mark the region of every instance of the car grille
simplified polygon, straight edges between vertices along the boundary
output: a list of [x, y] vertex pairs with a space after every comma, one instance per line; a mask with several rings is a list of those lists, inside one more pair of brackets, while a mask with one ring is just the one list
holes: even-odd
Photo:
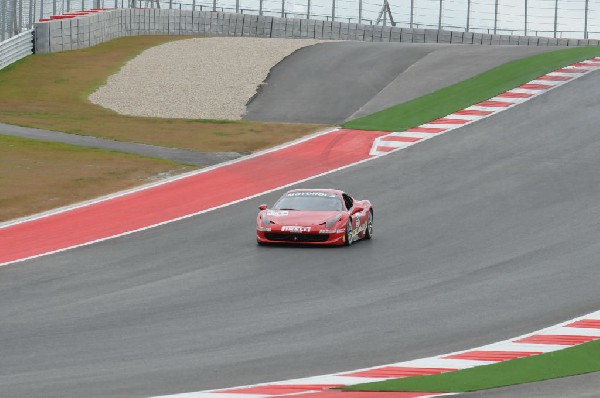
[[329, 234], [309, 234], [287, 233], [265, 233], [265, 238], [272, 241], [285, 242], [326, 242], [329, 238]]

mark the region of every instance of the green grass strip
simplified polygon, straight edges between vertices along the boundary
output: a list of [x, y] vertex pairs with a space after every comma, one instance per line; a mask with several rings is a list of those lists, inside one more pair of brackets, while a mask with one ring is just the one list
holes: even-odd
[[370, 130], [395, 131], [403, 131], [445, 116], [468, 107], [526, 83], [548, 73], [570, 64], [600, 55], [600, 47], [579, 47], [539, 54], [505, 64], [464, 81], [402, 104], [397, 105], [364, 117], [353, 120], [343, 124], [343, 128]]
[[395, 391], [418, 392], [468, 392], [564, 377], [600, 371], [600, 340], [595, 341], [558, 351], [499, 363], [435, 375], [411, 377], [371, 383], [360, 384], [344, 388], [344, 390], [355, 391]]

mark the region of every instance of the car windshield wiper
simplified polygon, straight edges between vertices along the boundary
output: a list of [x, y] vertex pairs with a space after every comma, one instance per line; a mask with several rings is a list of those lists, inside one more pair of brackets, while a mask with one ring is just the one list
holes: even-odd
[[292, 210], [293, 211], [297, 209], [289, 208], [282, 208], [277, 210]]

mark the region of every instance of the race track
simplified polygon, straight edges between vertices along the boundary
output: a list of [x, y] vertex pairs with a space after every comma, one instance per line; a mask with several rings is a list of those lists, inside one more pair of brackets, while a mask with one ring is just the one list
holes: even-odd
[[[461, 350], [527, 333], [598, 309], [598, 221], [600, 213], [600, 141], [598, 135], [600, 74], [593, 73], [511, 110], [380, 159], [304, 183], [301, 187], [340, 187], [375, 204], [375, 239], [345, 249], [257, 247], [254, 240], [254, 221], [259, 203], [273, 203], [280, 191], [196, 217], [120, 238], [0, 269], [0, 389], [7, 397], [138, 397], [217, 388], [330, 373]], [[581, 396], [598, 386], [583, 377]]]
[[245, 120], [337, 124], [399, 104], [464, 80], [505, 63], [531, 55], [560, 49], [555, 47], [503, 46], [465, 46], [430, 44], [370, 43], [349, 41], [326, 43], [303, 48], [289, 56], [274, 67], [256, 96], [248, 104]]

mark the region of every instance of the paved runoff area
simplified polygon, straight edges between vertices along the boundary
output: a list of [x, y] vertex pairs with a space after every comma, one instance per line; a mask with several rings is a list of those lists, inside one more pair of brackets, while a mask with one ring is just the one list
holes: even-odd
[[150, 48], [129, 62], [118, 72], [108, 79], [107, 83], [89, 97], [92, 102], [126, 115], [171, 118], [204, 119], [240, 119], [245, 112], [245, 105], [255, 94], [259, 86], [266, 78], [272, 67], [298, 49], [316, 44], [319, 40], [297, 39], [272, 39], [228, 37], [211, 37], [174, 41]]
[[461, 81], [504, 63], [542, 52], [557, 51], [558, 47], [516, 46], [463, 46], [436, 44], [340, 42], [293, 39], [268, 39], [241, 37], [212, 37], [171, 42], [147, 50], [129, 62], [118, 72], [109, 78], [106, 84], [89, 97], [92, 102], [126, 115], [169, 118], [249, 120], [262, 121], [338, 124], [348, 119], [366, 115], [426, 94]]

